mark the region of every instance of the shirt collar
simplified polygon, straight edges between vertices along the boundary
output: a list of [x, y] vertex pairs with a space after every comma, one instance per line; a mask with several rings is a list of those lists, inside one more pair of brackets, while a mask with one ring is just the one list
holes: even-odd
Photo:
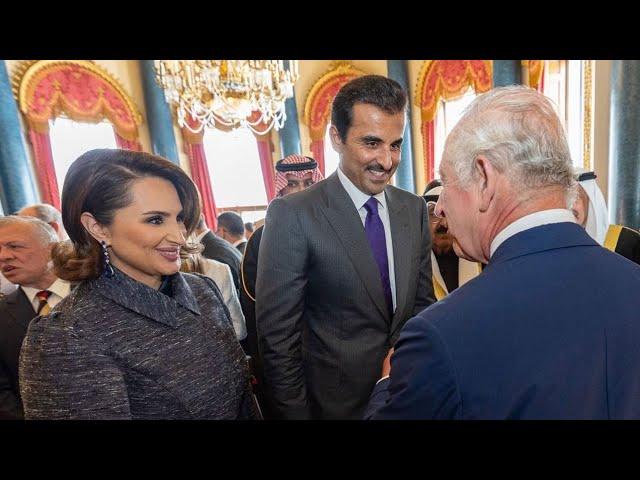
[[[353, 202], [357, 210], [360, 210], [369, 199], [371, 195], [365, 193], [358, 189], [342, 171], [340, 167], [337, 167], [337, 172], [339, 180]], [[381, 206], [385, 209], [387, 208], [386, 200], [384, 190], [375, 196]]]
[[198, 303], [191, 289], [180, 272], [169, 276], [173, 296], [170, 297], [130, 277], [114, 267], [114, 275], [110, 278], [104, 273], [97, 279], [88, 282], [91, 289], [95, 289], [101, 295], [141, 315], [164, 324], [177, 328], [179, 323], [180, 309], [184, 308], [199, 316], [200, 314]]
[[552, 209], [535, 212], [520, 218], [506, 227], [500, 232], [496, 236], [491, 243], [490, 250], [490, 256], [491, 258], [501, 244], [511, 237], [523, 231], [536, 227], [549, 224], [568, 222], [575, 223], [575, 218], [572, 212], [566, 209]]
[[21, 286], [23, 291], [31, 303], [33, 304], [37, 293], [43, 290], [49, 290], [52, 294], [56, 295], [62, 299], [66, 297], [70, 292], [70, 283], [64, 280], [58, 278], [48, 287], [44, 289], [37, 289], [37, 288]]

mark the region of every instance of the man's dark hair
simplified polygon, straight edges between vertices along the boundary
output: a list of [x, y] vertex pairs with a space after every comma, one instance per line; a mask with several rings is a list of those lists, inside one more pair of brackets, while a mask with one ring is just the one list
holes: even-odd
[[246, 230], [250, 232], [254, 232], [254, 227], [255, 229], [253, 222], [246, 222], [244, 225]]
[[223, 227], [227, 230], [233, 235], [238, 236], [244, 236], [244, 223], [240, 215], [231, 211], [227, 211], [229, 212], [224, 212], [217, 217], [218, 225]]
[[361, 103], [373, 105], [388, 114], [395, 114], [405, 111], [407, 103], [407, 94], [399, 83], [386, 77], [378, 75], [366, 75], [350, 81], [340, 89], [333, 102], [331, 117], [331, 122], [336, 128], [342, 141], [345, 141], [353, 118], [353, 108], [355, 104]]

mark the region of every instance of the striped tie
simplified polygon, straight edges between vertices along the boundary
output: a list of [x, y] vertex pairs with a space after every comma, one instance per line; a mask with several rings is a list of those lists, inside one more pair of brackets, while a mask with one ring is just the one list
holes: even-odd
[[47, 290], [42, 290], [37, 293], [35, 297], [39, 299], [39, 303], [37, 311], [37, 315], [46, 315], [50, 312], [51, 308], [47, 301], [49, 296], [51, 295], [51, 292]]

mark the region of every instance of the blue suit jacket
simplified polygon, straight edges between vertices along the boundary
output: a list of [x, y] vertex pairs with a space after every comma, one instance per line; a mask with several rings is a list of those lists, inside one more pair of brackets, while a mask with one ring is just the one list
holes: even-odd
[[576, 224], [560, 223], [537, 227], [512, 236], [498, 248], [482, 274], [407, 322], [400, 335], [392, 360], [391, 378], [377, 383], [364, 417], [376, 419], [577, 419], [640, 418], [640, 266], [599, 246]]

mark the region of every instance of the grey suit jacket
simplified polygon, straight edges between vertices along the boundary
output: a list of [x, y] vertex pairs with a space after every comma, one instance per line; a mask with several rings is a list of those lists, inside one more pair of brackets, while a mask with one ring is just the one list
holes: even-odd
[[0, 301], [0, 418], [19, 419], [23, 418], [22, 404], [19, 393], [18, 364], [20, 351], [23, 340], [30, 322], [37, 315], [23, 290], [19, 288]]
[[371, 392], [380, 375], [383, 360], [407, 320], [434, 302], [430, 257], [431, 244], [426, 205], [422, 198], [392, 186], [385, 189], [389, 211], [394, 255], [397, 309], [390, 319], [385, 303], [380, 276], [359, 215], [351, 199], [335, 174], [302, 192], [274, 200], [269, 206], [258, 261], [256, 309], [259, 346], [264, 364], [265, 381], [271, 406], [283, 418], [317, 418], [340, 419], [361, 418]]

